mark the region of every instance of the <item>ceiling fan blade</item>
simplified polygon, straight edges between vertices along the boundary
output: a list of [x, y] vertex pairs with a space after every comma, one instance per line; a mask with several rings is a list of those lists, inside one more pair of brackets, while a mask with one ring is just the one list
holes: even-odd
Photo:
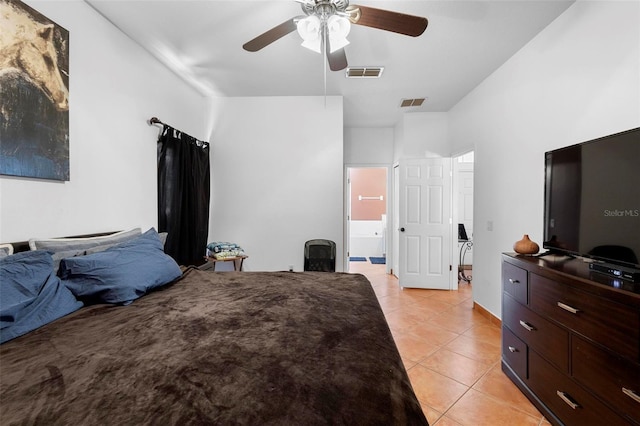
[[295, 21], [299, 18], [297, 17], [288, 20], [251, 40], [243, 45], [244, 49], [250, 52], [255, 52], [265, 47], [283, 37], [296, 30], [297, 26]]
[[331, 53], [331, 42], [328, 31], [323, 31], [324, 37], [324, 46], [326, 53], [327, 60], [331, 71], [339, 71], [346, 68], [348, 64], [347, 63], [346, 54], [343, 48], [338, 49]]
[[420, 36], [426, 29], [429, 21], [426, 18], [417, 16], [363, 6], [357, 5], [351, 5], [345, 11], [351, 15], [349, 19], [352, 23], [397, 33], [414, 37]]
[[346, 56], [344, 48], [341, 48], [331, 53], [327, 50], [327, 57], [329, 65], [331, 71], [339, 71], [345, 69], [348, 65]]

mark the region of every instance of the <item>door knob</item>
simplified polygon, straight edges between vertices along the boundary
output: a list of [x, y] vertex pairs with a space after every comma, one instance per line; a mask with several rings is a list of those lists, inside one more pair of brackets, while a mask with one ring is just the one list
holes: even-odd
[[399, 232], [405, 232], [405, 228], [403, 227], [402, 226], [399, 230], [401, 231]]

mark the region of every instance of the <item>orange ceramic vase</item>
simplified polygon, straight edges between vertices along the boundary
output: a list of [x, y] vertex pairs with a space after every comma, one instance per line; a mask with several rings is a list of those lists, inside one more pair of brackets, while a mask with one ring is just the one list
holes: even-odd
[[536, 243], [530, 240], [529, 236], [526, 233], [521, 240], [516, 242], [513, 247], [514, 251], [520, 254], [535, 254], [539, 252], [539, 245]]

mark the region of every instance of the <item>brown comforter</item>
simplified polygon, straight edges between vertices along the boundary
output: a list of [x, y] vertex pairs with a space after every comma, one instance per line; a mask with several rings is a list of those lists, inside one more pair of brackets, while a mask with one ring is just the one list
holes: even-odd
[[189, 270], [183, 279], [141, 298], [128, 306], [95, 305], [81, 310], [0, 346], [0, 424], [5, 425], [138, 425], [142, 424], [299, 425], [427, 425], [406, 373], [381, 310], [368, 281], [360, 275], [334, 273], [216, 272]]

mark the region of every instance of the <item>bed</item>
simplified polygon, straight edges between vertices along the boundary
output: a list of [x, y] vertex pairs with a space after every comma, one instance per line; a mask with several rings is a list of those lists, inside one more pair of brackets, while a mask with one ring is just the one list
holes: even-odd
[[[0, 344], [0, 420], [1, 424], [92, 425], [158, 424], [287, 425], [428, 425], [371, 286], [366, 277], [356, 274], [313, 272], [214, 272], [182, 267], [178, 277], [138, 293], [134, 299], [108, 303], [91, 297], [73, 297], [82, 307]], [[65, 288], [75, 278], [63, 256], [54, 275], [46, 277]], [[100, 252], [73, 256], [83, 260], [101, 254], [110, 262], [125, 241]], [[130, 259], [118, 252], [122, 263]], [[21, 253], [0, 260], [2, 264]], [[138, 259], [134, 268], [146, 264]], [[133, 267], [117, 265], [118, 270]]]

